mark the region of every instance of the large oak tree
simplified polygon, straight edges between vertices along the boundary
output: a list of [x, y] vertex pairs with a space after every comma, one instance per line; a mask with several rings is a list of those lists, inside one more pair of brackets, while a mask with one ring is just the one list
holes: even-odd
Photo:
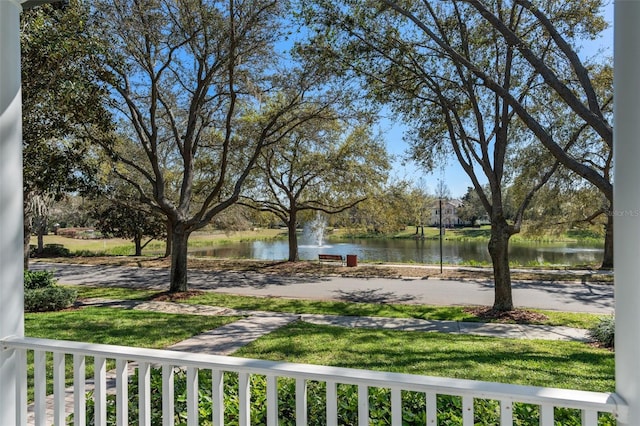
[[[495, 285], [494, 309], [503, 311], [513, 309], [508, 252], [509, 238], [521, 230], [524, 213], [533, 195], [549, 178], [558, 166], [552, 161], [541, 168], [519, 201], [512, 219], [506, 215], [505, 186], [513, 176], [509, 163], [533, 137], [522, 124], [509, 102], [487, 88], [483, 81], [460, 62], [475, 63], [490, 78], [499, 82], [519, 99], [525, 99], [537, 82], [537, 74], [497, 32], [469, 7], [444, 4], [415, 3], [420, 22], [407, 21], [404, 15], [387, 10], [378, 2], [350, 6], [320, 1], [309, 11], [308, 20], [315, 22], [316, 38], [302, 49], [311, 55], [321, 55], [364, 81], [372, 97], [377, 101], [387, 104], [413, 126], [414, 130], [406, 136], [410, 143], [413, 157], [428, 170], [437, 166], [444, 156], [453, 155], [470, 178], [492, 225], [488, 248], [493, 262]], [[509, 25], [535, 31], [538, 27], [536, 21], [521, 21], [512, 11]], [[451, 56], [433, 38], [444, 41], [462, 60]]]
[[[611, 167], [613, 137], [612, 116], [612, 80], [607, 78], [611, 71], [608, 58], [599, 57], [586, 59], [578, 54], [581, 41], [595, 38], [607, 26], [600, 13], [604, 4], [603, 0], [533, 2], [526, 0], [485, 1], [481, 0], [453, 0], [441, 3], [446, 7], [463, 7], [467, 5], [486, 21], [531, 69], [535, 71], [541, 83], [531, 95], [521, 98], [504, 82], [495, 79], [480, 63], [469, 60], [459, 48], [433, 30], [432, 26], [442, 24], [434, 15], [424, 14], [421, 2], [403, 3], [391, 0], [381, 0], [377, 5], [381, 4], [399, 14], [426, 34], [442, 53], [468, 70], [488, 88], [504, 99], [545, 148], [550, 152], [559, 163], [599, 189], [608, 201], [610, 211], [613, 205], [613, 191]], [[608, 213], [606, 225], [603, 268], [613, 268], [613, 215]], [[571, 134], [557, 132], [556, 119], [538, 107], [547, 103], [554, 106], [553, 116], [571, 114], [571, 122], [575, 125]], [[583, 133], [593, 133], [598, 137], [599, 146], [590, 148], [589, 154], [577, 149], [576, 139], [581, 139]], [[514, 18], [519, 22], [528, 22], [532, 25], [510, 25]], [[588, 134], [584, 138], [593, 140]], [[455, 25], [467, 25], [463, 22]], [[597, 156], [598, 162], [592, 161]]]
[[302, 214], [313, 212], [331, 215], [347, 210], [363, 201], [377, 188], [385, 182], [389, 164], [388, 156], [381, 140], [374, 137], [367, 125], [351, 127], [336, 117], [329, 120], [312, 120], [299, 127], [285, 138], [282, 144], [271, 146], [264, 150], [258, 163], [258, 172], [254, 186], [246, 192], [243, 203], [255, 209], [273, 213], [288, 226], [289, 261], [299, 261], [297, 234], [296, 230]]
[[170, 292], [187, 291], [187, 243], [191, 233], [207, 224], [220, 213], [236, 203], [246, 180], [264, 148], [278, 143], [300, 124], [325, 111], [326, 103], [311, 94], [318, 84], [318, 76], [306, 69], [281, 68], [278, 63], [280, 58], [274, 47], [284, 34], [282, 24], [287, 4], [273, 0], [147, 0], [143, 1], [105, 0], [96, 3], [95, 27], [113, 48], [112, 54], [104, 57], [109, 69], [102, 77], [112, 90], [111, 108], [122, 123], [121, 136], [129, 142], [107, 149], [115, 164], [114, 171], [136, 188], [142, 201], [166, 216], [171, 232], [171, 255]]
[[[574, 47], [581, 37], [594, 37], [605, 25], [598, 13], [599, 1], [577, 2], [551, 1], [542, 10], [525, 0], [490, 2], [468, 0], [436, 2], [379, 0], [356, 3], [317, 0], [302, 2], [308, 6], [301, 14], [316, 31], [314, 42], [305, 47], [308, 53], [325, 55], [324, 60], [365, 79], [369, 90], [377, 100], [391, 104], [403, 115], [418, 124], [419, 132], [413, 132], [413, 152], [427, 168], [435, 166], [449, 147], [469, 175], [492, 221], [493, 232], [489, 248], [493, 258], [496, 283], [496, 308], [502, 310], [510, 307], [507, 243], [509, 236], [520, 229], [522, 215], [518, 214], [511, 223], [505, 219], [503, 189], [506, 181], [516, 177], [508, 162], [519, 155], [518, 142], [523, 148], [537, 140], [554, 155], [550, 161], [539, 161], [534, 173], [528, 173], [528, 190], [521, 193], [519, 213], [529, 204], [533, 194], [561, 163], [600, 189], [610, 201], [610, 126], [608, 122], [609, 90], [599, 91], [594, 81], [594, 71], [583, 64]], [[478, 172], [488, 179], [490, 192], [483, 195]], [[588, 133], [595, 133], [601, 140], [600, 147], [583, 149], [594, 138]], [[558, 116], [562, 117], [562, 131], [558, 131]], [[594, 167], [593, 159], [602, 160]]]

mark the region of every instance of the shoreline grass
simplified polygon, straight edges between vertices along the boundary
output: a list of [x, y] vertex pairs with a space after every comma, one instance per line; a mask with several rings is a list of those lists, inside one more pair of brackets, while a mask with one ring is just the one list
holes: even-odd
[[[88, 255], [92, 253], [96, 255], [120, 255], [133, 254], [134, 246], [132, 242], [127, 240], [118, 238], [98, 239], [77, 239], [55, 235], [45, 235], [44, 240], [45, 245], [52, 244], [62, 245], [73, 253]], [[206, 247], [214, 245], [251, 241], [281, 239], [286, 237], [286, 232], [280, 229], [260, 228], [251, 230], [227, 232], [223, 231], [200, 231], [193, 233], [189, 240], [189, 248], [195, 248]], [[544, 234], [540, 235], [516, 234], [511, 238], [511, 242], [516, 244], [521, 243], [529, 244], [534, 243], [582, 243], [595, 246], [603, 244], [604, 238], [596, 233], [588, 230], [571, 230], [561, 234]], [[415, 227], [411, 226], [402, 231], [391, 235], [375, 235], [364, 233], [359, 233], [351, 229], [336, 229], [326, 236], [328, 240], [339, 241], [356, 238], [403, 239], [416, 239]], [[490, 227], [485, 225], [480, 227], [457, 228], [447, 229], [444, 239], [448, 241], [488, 241], [490, 236]], [[165, 245], [163, 241], [151, 241], [144, 251], [149, 255], [156, 255], [164, 250]], [[434, 227], [424, 227], [424, 239], [439, 239], [439, 230]], [[31, 238], [31, 245], [38, 244], [35, 236]]]

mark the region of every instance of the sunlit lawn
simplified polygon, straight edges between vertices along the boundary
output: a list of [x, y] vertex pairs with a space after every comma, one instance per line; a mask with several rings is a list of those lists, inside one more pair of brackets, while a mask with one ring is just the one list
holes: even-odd
[[[372, 316], [402, 318], [415, 318], [429, 320], [444, 320], [478, 322], [483, 320], [465, 311], [463, 307], [457, 306], [432, 306], [412, 304], [366, 303], [356, 303], [336, 301], [326, 301], [261, 297], [239, 296], [213, 292], [207, 292], [200, 295], [190, 297], [181, 301], [182, 303], [218, 306], [242, 310], [257, 310], [277, 312], [357, 316]], [[157, 294], [152, 291], [117, 288], [74, 286], [81, 298], [95, 298], [134, 299], [143, 300]], [[541, 323], [546, 325], [565, 326], [589, 329], [597, 323], [599, 315], [583, 313], [572, 313], [535, 310], [548, 316], [548, 320]]]
[[[40, 313], [25, 313], [25, 336], [60, 340], [161, 349], [186, 339], [190, 337], [235, 321], [239, 317], [218, 317], [172, 314], [113, 308], [85, 308], [85, 309]], [[28, 398], [32, 399], [33, 369], [33, 352], [28, 351], [28, 375], [30, 394]], [[52, 389], [52, 359], [49, 355], [47, 369], [48, 394]], [[73, 377], [71, 362], [66, 362], [67, 385], [70, 385]], [[91, 357], [87, 361], [87, 377], [93, 376], [93, 361]]]
[[[44, 245], [55, 244], [62, 245], [73, 253], [82, 253], [126, 255], [134, 253], [134, 245], [132, 241], [119, 238], [93, 239], [79, 239], [55, 235], [46, 235], [44, 238]], [[192, 234], [189, 240], [189, 246], [194, 247], [211, 246], [211, 245], [250, 240], [261, 239], [270, 239], [282, 237], [282, 231], [278, 229], [260, 229], [255, 231], [253, 230], [229, 232], [218, 231], [206, 232], [196, 232]], [[164, 251], [165, 241], [152, 241], [145, 249], [142, 253], [148, 253], [152, 251]], [[35, 236], [31, 238], [30, 244], [37, 245], [37, 239]]]
[[[598, 391], [611, 391], [614, 387], [614, 354], [607, 350], [595, 348], [583, 343], [567, 342], [520, 340], [436, 333], [351, 329], [298, 322], [263, 337], [233, 355], [244, 357], [429, 375]], [[86, 308], [86, 309], [26, 315], [26, 336], [153, 348], [162, 348], [210, 329], [216, 328], [237, 318], [169, 314], [110, 308]]]
[[354, 329], [309, 324], [299, 322], [278, 330], [238, 351], [236, 355], [244, 357], [365, 369], [529, 385], [599, 391], [614, 391], [614, 354], [607, 350], [594, 348], [580, 342], [569, 342], [520, 340], [436, 333]]
[[150, 348], [163, 348], [192, 336], [234, 321], [235, 317], [217, 317], [171, 314], [114, 308], [91, 308], [43, 313], [26, 313], [25, 318], [25, 335], [33, 337], [50, 338], [95, 343], [145, 347]]

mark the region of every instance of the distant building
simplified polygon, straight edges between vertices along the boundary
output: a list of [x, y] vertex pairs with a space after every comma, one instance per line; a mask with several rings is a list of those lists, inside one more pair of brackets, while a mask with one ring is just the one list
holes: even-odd
[[[450, 228], [456, 226], [467, 226], [472, 223], [463, 221], [457, 216], [457, 211], [462, 205], [462, 201], [455, 199], [449, 200], [442, 200], [442, 225], [447, 228]], [[431, 210], [430, 223], [433, 226], [438, 226], [440, 223], [440, 200], [435, 201]]]

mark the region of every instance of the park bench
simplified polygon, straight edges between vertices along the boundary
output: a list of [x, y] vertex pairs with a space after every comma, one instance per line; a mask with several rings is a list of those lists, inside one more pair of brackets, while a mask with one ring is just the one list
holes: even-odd
[[342, 255], [326, 254], [319, 254], [318, 257], [320, 262], [340, 262], [343, 266], [344, 264], [344, 258]]

